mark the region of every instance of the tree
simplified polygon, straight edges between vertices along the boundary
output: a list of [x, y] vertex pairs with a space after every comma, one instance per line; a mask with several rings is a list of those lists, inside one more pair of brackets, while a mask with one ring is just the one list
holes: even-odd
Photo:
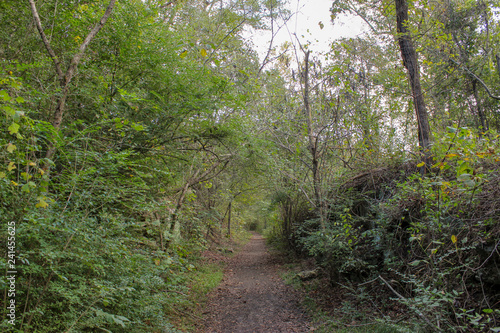
[[[98, 33], [106, 23], [112, 12], [115, 5], [116, 0], [110, 0], [110, 1], [101, 19], [98, 21], [85, 38], [81, 44], [78, 51], [71, 59], [71, 60], [64, 74], [59, 58], [55, 53], [50, 42], [45, 34], [39, 14], [34, 0], [29, 0], [30, 5], [33, 17], [37, 28], [44, 45], [54, 64], [55, 69], [59, 82], [60, 87], [62, 91], [56, 103], [56, 106], [51, 121], [52, 125], [57, 132], [60, 129], [64, 113], [71, 82], [78, 66], [87, 48], [92, 40]], [[49, 160], [52, 159], [56, 149], [54, 141], [48, 147], [45, 158]], [[49, 165], [46, 165], [47, 170]]]
[[408, 4], [407, 0], [395, 0], [396, 12], [398, 40], [404, 65], [408, 72], [409, 81], [411, 88], [414, 106], [416, 114], [419, 144], [421, 151], [424, 155], [424, 159], [428, 167], [430, 167], [432, 160], [430, 156], [431, 140], [431, 135], [427, 112], [422, 88], [420, 82], [420, 71], [416, 52], [413, 43], [412, 38], [409, 33], [408, 24]]

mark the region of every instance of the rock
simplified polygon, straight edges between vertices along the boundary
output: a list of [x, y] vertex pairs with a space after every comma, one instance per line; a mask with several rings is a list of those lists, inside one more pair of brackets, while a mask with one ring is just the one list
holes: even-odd
[[297, 277], [303, 281], [313, 279], [319, 276], [319, 268], [317, 268], [313, 270], [304, 271], [297, 273]]

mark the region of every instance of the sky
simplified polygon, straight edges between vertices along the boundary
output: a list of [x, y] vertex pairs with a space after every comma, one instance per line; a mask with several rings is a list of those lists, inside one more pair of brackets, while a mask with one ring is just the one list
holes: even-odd
[[[287, 22], [287, 27], [283, 27], [275, 38], [274, 43], [275, 47], [287, 41], [296, 43], [296, 39], [292, 34], [296, 34], [302, 44], [309, 44], [309, 49], [314, 52], [327, 52], [330, 48], [330, 43], [334, 40], [343, 37], [354, 37], [364, 32], [367, 28], [359, 17], [352, 17], [342, 16], [333, 24], [330, 17], [330, 8], [333, 0], [291, 0], [287, 8], [295, 15]], [[266, 53], [271, 36], [271, 32], [259, 32], [253, 34], [252, 40], [256, 48], [261, 56]], [[319, 27], [322, 22], [323, 28]]]

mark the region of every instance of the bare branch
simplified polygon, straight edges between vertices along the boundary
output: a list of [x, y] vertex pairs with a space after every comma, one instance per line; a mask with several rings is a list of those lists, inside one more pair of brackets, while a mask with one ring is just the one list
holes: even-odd
[[496, 96], [492, 94], [490, 90], [484, 82], [478, 76], [474, 74], [471, 70], [464, 66], [459, 64], [458, 62], [451, 58], [449, 60], [469, 74], [472, 77], [483, 86], [487, 93], [490, 97], [491, 98], [498, 100], [500, 100], [500, 96]]

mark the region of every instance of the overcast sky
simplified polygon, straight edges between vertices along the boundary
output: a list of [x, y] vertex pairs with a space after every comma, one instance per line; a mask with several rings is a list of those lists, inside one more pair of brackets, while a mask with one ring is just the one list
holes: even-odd
[[[296, 38], [290, 35], [295, 33], [299, 38], [302, 44], [310, 43], [310, 49], [314, 52], [324, 52], [328, 50], [331, 42], [335, 39], [342, 37], [354, 37], [360, 34], [364, 31], [364, 26], [361, 19], [357, 17], [342, 17], [333, 24], [330, 17], [331, 0], [291, 0], [289, 6], [290, 11], [295, 14], [287, 24], [287, 27], [283, 27], [279, 33], [275, 38], [274, 45], [279, 45], [286, 41], [296, 42]], [[260, 54], [264, 54], [267, 50], [271, 36], [270, 32], [264, 33], [254, 33], [252, 39], [255, 46]], [[323, 28], [319, 27], [322, 22]]]

